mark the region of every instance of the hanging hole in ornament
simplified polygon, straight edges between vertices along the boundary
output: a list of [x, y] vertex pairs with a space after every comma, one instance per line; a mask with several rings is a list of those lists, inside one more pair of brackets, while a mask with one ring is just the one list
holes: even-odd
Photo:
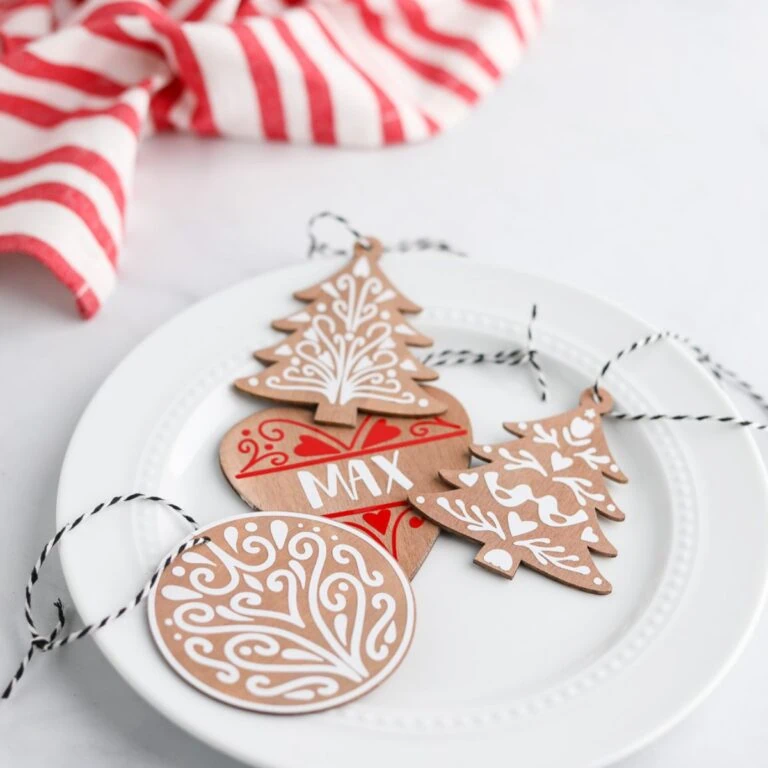
[[601, 387], [592, 386], [584, 390], [580, 398], [580, 406], [590, 406], [594, 408], [602, 415], [610, 412], [614, 406], [614, 400], [608, 391]]
[[365, 255], [369, 257], [369, 260], [375, 260], [383, 253], [384, 249], [382, 243], [374, 237], [360, 235], [356, 241], [354, 247], [353, 256], [358, 256]]

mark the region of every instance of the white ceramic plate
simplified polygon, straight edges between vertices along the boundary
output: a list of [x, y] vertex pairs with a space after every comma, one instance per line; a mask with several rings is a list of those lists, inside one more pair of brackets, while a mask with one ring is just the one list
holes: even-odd
[[[659, 735], [702, 699], [730, 666], [750, 633], [763, 600], [768, 564], [768, 485], [758, 454], [747, 433], [709, 425], [608, 424], [610, 445], [631, 483], [613, 488], [627, 521], [603, 525], [620, 556], [599, 564], [613, 584], [612, 596], [596, 597], [564, 587], [522, 568], [511, 583], [472, 565], [475, 547], [443, 534], [414, 581], [419, 615], [412, 649], [395, 676], [362, 700], [327, 713], [282, 718], [238, 711], [201, 695], [170, 670], [151, 640], [145, 611], [139, 610], [96, 635], [96, 642], [127, 681], [165, 715], [210, 745], [261, 768], [383, 767], [439, 764], [444, 767], [490, 764], [548, 767], [606, 765]], [[268, 323], [296, 308], [290, 294], [330, 273], [339, 262], [322, 260], [258, 277], [197, 304], [152, 335], [117, 368], [91, 402], [74, 435], [61, 474], [57, 521], [61, 525], [105, 497], [134, 490], [154, 492], [179, 502], [202, 523], [244, 512], [243, 503], [221, 477], [216, 450], [224, 431], [261, 405], [234, 392], [230, 381], [257, 369], [249, 353], [282, 337]], [[489, 350], [521, 343], [531, 302], [539, 303], [538, 345], [552, 385], [553, 402], [538, 403], [529, 369], [492, 367], [442, 368], [441, 385], [465, 401], [478, 441], [503, 440], [502, 420], [528, 419], [571, 407], [606, 358], [649, 328], [603, 301], [546, 280], [438, 255], [386, 257], [383, 264], [398, 287], [427, 308], [415, 324], [436, 338], [435, 349], [464, 347]], [[64, 542], [64, 572], [81, 615], [87, 622], [100, 618], [135, 593], [159, 559], [186, 531], [161, 507], [115, 508]], [[612, 371], [607, 385], [623, 409], [727, 413], [733, 409], [721, 391], [683, 351], [663, 344], [633, 356]]]

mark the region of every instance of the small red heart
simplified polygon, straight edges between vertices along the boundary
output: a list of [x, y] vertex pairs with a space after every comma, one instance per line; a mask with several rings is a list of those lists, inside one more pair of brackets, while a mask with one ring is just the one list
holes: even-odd
[[391, 517], [391, 509], [385, 508], [375, 512], [370, 512], [363, 515], [363, 520], [367, 523], [382, 535], [386, 534]]
[[397, 427], [388, 424], [384, 418], [380, 418], [373, 424], [366, 437], [362, 447], [365, 448], [385, 442], [389, 441], [400, 436], [401, 430]]
[[318, 456], [332, 454], [336, 454], [340, 452], [337, 448], [315, 437], [306, 435], [301, 435], [299, 442], [293, 451], [297, 456], [306, 457]]

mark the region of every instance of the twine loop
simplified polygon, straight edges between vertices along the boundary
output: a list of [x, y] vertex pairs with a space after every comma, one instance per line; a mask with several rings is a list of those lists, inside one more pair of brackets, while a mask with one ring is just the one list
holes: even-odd
[[474, 365], [487, 363], [512, 367], [524, 364], [530, 364], [535, 373], [535, 377], [542, 402], [548, 400], [548, 384], [543, 370], [537, 359], [538, 351], [534, 344], [534, 335], [533, 331], [537, 316], [537, 305], [534, 303], [526, 330], [526, 346], [522, 348], [504, 349], [493, 353], [479, 352], [468, 349], [461, 349], [457, 350], [447, 349], [429, 353], [422, 358], [423, 363], [433, 368], [450, 365]]
[[125, 502], [138, 501], [158, 502], [174, 512], [191, 526], [195, 530], [199, 529], [197, 522], [180, 507], [158, 496], [139, 493], [134, 493], [124, 496], [116, 496], [83, 514], [61, 527], [43, 549], [31, 572], [25, 591], [25, 618], [30, 634], [30, 645], [19, 666], [0, 697], [6, 701], [12, 694], [25, 672], [35, 652], [46, 652], [66, 645], [108, 625], [139, 605], [148, 595], [159, 577], [171, 561], [186, 551], [209, 541], [209, 537], [201, 536], [186, 540], [172, 553], [166, 557], [154, 572], [144, 586], [131, 601], [99, 621], [85, 626], [62, 637], [61, 634], [66, 623], [66, 618], [62, 600], [58, 598], [54, 603], [57, 613], [57, 624], [47, 636], [38, 631], [32, 615], [32, 601], [33, 587], [37, 583], [41, 569], [52, 551], [64, 537], [87, 520], [105, 510]]
[[[359, 244], [366, 252], [372, 248], [371, 240], [354, 227], [347, 218], [330, 211], [322, 211], [312, 216], [308, 221], [307, 230], [309, 245], [307, 258], [312, 259], [315, 255], [328, 256], [349, 256], [352, 252], [352, 248], [348, 247], [344, 248], [334, 247], [319, 237], [316, 230], [318, 224], [322, 221], [330, 221], [340, 226], [345, 233], [352, 236], [353, 242]], [[460, 257], [466, 257], [466, 253], [457, 250], [443, 240], [420, 237], [413, 240], [402, 240], [391, 246], [384, 246], [383, 251], [391, 253], [396, 252], [400, 253], [430, 251], [435, 251]]]

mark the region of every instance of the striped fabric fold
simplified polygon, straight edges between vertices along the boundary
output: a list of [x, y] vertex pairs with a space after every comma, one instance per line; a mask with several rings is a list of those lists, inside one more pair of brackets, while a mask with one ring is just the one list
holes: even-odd
[[376, 148], [428, 138], [456, 122], [510, 69], [541, 24], [543, 0], [168, 0], [92, 0], [78, 3], [47, 0], [0, 0], [0, 253], [22, 252], [40, 260], [72, 291], [83, 318], [93, 316], [114, 288], [127, 201], [140, 138], [155, 132], [173, 130], [203, 135]]

